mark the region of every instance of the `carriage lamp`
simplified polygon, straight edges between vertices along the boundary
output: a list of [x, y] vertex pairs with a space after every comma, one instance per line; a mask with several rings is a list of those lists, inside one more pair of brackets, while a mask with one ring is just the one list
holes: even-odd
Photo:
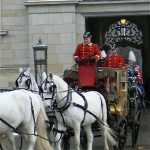
[[44, 44], [43, 44], [41, 39], [40, 38], [37, 44], [33, 46], [34, 58], [34, 65], [35, 75], [35, 79], [39, 86], [40, 84], [41, 86], [42, 80], [42, 73], [45, 71], [47, 74], [47, 46]]

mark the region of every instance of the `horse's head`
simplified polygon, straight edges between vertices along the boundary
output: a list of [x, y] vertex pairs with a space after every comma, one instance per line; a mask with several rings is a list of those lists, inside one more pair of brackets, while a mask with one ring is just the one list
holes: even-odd
[[15, 83], [17, 88], [18, 87], [19, 88], [30, 89], [31, 81], [30, 72], [30, 68], [26, 69], [28, 70], [22, 69], [20, 66], [19, 71], [20, 75], [19, 76], [16, 80]]
[[56, 92], [56, 88], [57, 89], [53, 79], [53, 75], [52, 74], [46, 75], [45, 71], [42, 75], [42, 82], [41, 89], [43, 94], [43, 98], [44, 102], [43, 100], [44, 106], [45, 108], [50, 107], [51, 107], [52, 103], [53, 99], [54, 100]]
[[37, 92], [39, 92], [39, 89], [37, 84], [34, 78], [30, 72], [30, 67], [26, 69], [22, 69], [20, 66], [19, 71], [20, 74], [18, 78], [17, 77], [15, 84], [16, 82], [16, 87], [30, 90]]
[[60, 77], [56, 75], [52, 75], [51, 73], [48, 75], [46, 75], [45, 71], [42, 75], [42, 82], [43, 80], [42, 85], [42, 90], [45, 92], [50, 93], [54, 93], [55, 90], [55, 93], [57, 88], [57, 93], [62, 91], [68, 90], [68, 84]]
[[51, 73], [48, 75], [46, 75], [45, 71], [42, 75], [42, 86], [41, 87], [44, 93], [49, 93], [50, 94], [55, 92], [56, 88], [56, 86], [53, 79], [53, 75]]

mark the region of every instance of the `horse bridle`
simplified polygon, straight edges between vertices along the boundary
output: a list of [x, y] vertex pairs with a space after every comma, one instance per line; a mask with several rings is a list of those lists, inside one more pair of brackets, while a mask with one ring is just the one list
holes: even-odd
[[28, 79], [25, 81], [26, 86], [27, 84], [27, 89], [29, 89], [31, 84], [31, 80], [30, 76], [24, 74], [24, 71], [23, 74], [22, 72], [16, 80], [15, 83], [16, 87], [19, 87], [18, 82], [21, 83], [22, 82], [22, 78], [25, 77]]
[[50, 85], [49, 90], [47, 93], [50, 93], [48, 92], [52, 93], [52, 97], [50, 98], [44, 98], [44, 100], [46, 100], [50, 99], [54, 100], [54, 106], [55, 104], [54, 108], [60, 112], [66, 111], [65, 110], [70, 106], [72, 99], [71, 94], [72, 96], [71, 92], [72, 94], [72, 89], [70, 89], [63, 91], [59, 91], [60, 92], [67, 92], [67, 95], [61, 99], [58, 103], [66, 98], [67, 99], [65, 105], [60, 108], [59, 109], [57, 102], [56, 104], [55, 95], [58, 91], [57, 90], [57, 87], [53, 81], [54, 80], [50, 81], [49, 81], [47, 77], [43, 82], [44, 86], [44, 90], [47, 90], [47, 84], [49, 84]]
[[[49, 81], [47, 77], [43, 82], [42, 85], [44, 84], [44, 90], [47, 90], [47, 84], [49, 84], [50, 85], [49, 90], [50, 91], [44, 92], [42, 87], [41, 85], [41, 92], [43, 101], [44, 100], [50, 100], [48, 99], [54, 100], [55, 99], [55, 95], [57, 90], [57, 88], [53, 81]], [[50, 98], [44, 98], [43, 94], [45, 93], [52, 93], [52, 97]]]
[[[51, 91], [52, 94], [53, 92], [52, 97], [53, 98], [48, 98], [54, 100], [55, 104], [54, 102], [55, 106], [53, 107], [55, 110], [55, 111], [59, 112], [62, 118], [64, 126], [67, 127], [67, 126], [64, 119], [63, 112], [70, 107], [71, 104], [73, 104], [73, 106], [77, 107], [83, 110], [84, 112], [84, 116], [82, 121], [81, 122], [82, 125], [83, 123], [84, 122], [86, 113], [88, 113], [94, 117], [98, 120], [99, 118], [92, 112], [88, 110], [87, 111], [88, 105], [86, 98], [83, 96], [85, 95], [83, 95], [77, 91], [73, 90], [75, 92], [81, 96], [84, 102], [84, 106], [81, 105], [74, 102], [72, 102], [72, 89], [67, 88], [69, 89], [68, 90], [62, 91], [57, 91], [57, 87], [52, 79], [52, 81], [47, 80], [49, 79], [47, 77], [43, 82], [44, 86], [44, 90], [47, 90], [47, 83], [50, 84], [49, 91]], [[55, 94], [58, 92], [67, 92], [67, 95], [64, 97], [57, 103], [55, 98]], [[65, 105], [60, 108], [59, 106], [58, 108], [58, 103], [61, 101], [65, 99], [66, 97], [67, 99]], [[106, 126], [108, 126], [102, 122], [104, 121], [101, 121], [102, 124]], [[100, 96], [101, 102], [102, 100]], [[48, 93], [50, 92], [45, 92]]]

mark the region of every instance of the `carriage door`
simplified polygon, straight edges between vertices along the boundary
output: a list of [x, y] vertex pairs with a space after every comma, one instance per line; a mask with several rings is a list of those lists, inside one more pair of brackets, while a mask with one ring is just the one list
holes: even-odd
[[136, 63], [142, 68], [142, 51], [141, 46], [143, 42], [142, 38], [142, 34], [141, 30], [139, 30], [138, 26], [134, 23], [125, 19], [122, 19], [109, 26], [109, 29], [106, 31], [105, 36], [105, 44], [116, 44], [117, 51], [124, 57], [126, 63], [128, 63], [128, 55], [130, 50], [132, 50], [135, 54], [137, 61]]

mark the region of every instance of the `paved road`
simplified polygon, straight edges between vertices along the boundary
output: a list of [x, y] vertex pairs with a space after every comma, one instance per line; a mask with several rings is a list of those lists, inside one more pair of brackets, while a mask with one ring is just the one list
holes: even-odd
[[[137, 144], [138, 145], [134, 148], [132, 148], [131, 143], [131, 138], [130, 140], [131, 136], [129, 135], [128, 134], [128, 138], [125, 148], [125, 150], [150, 150], [150, 108], [146, 108], [148, 109], [142, 110], [141, 120], [141, 124], [140, 129], [139, 136]], [[93, 150], [98, 150], [102, 149], [103, 150], [103, 146], [102, 139], [100, 136], [99, 138], [95, 138], [94, 141], [93, 146]], [[71, 150], [75, 150], [75, 149], [73, 146]]]
[[[139, 136], [138, 143], [137, 141], [137, 146], [134, 148], [131, 147], [130, 136], [128, 138], [127, 145], [126, 143], [125, 150], [150, 150], [150, 108], [148, 108], [142, 111], [141, 121], [141, 124]], [[93, 150], [98, 150], [103, 149], [103, 148], [102, 138], [101, 137], [99, 138], [95, 138], [94, 141], [93, 146]], [[13, 150], [10, 147], [8, 142], [7, 139], [4, 139], [2, 144], [3, 148], [3, 150]], [[72, 141], [71, 143], [71, 150], [75, 150], [75, 148], [73, 143]], [[26, 144], [24, 144], [23, 149], [24, 150], [25, 150]], [[19, 143], [19, 138], [17, 138], [16, 142]], [[21, 144], [18, 144], [18, 149], [16, 150], [19, 150], [19, 145]], [[71, 140], [73, 141], [73, 139]]]

